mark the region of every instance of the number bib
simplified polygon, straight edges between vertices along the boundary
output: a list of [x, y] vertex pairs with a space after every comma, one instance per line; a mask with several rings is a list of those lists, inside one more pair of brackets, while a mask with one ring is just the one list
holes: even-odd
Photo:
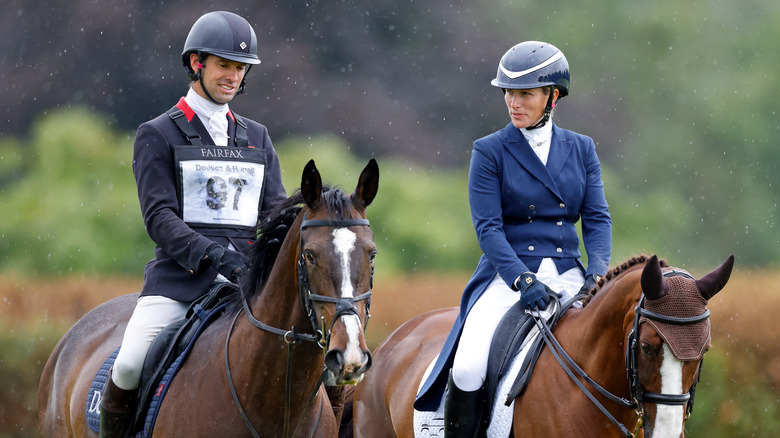
[[266, 162], [264, 151], [256, 148], [224, 147], [211, 145], [197, 146], [186, 146], [175, 146], [175, 159], [178, 170], [181, 218], [194, 229], [202, 228], [223, 229], [219, 234], [243, 236], [253, 238], [257, 224], [259, 204], [263, 194]]

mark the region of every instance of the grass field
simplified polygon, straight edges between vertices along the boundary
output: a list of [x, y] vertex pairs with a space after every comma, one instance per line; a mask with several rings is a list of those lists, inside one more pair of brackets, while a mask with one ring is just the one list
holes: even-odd
[[[725, 437], [756, 436], [780, 436], [780, 330], [774, 325], [780, 313], [780, 272], [756, 271], [736, 271], [724, 290], [711, 300], [713, 347], [705, 358], [703, 375], [697, 394], [694, 413], [688, 424], [689, 436]], [[53, 347], [65, 331], [88, 310], [113, 297], [139, 291], [141, 279], [90, 277], [24, 278], [0, 275], [0, 381], [4, 385], [0, 395], [0, 437], [37, 437], [37, 386], [41, 371]], [[468, 279], [468, 275], [428, 275], [390, 276], [379, 273], [376, 278], [368, 336], [372, 348], [402, 323], [416, 315], [435, 308], [458, 305], [462, 289]], [[697, 277], [706, 272], [693, 272]]]

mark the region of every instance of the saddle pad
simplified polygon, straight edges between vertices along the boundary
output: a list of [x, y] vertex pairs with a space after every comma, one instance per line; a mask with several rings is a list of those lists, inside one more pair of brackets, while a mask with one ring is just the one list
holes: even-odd
[[[487, 438], [506, 438], [510, 435], [513, 417], [514, 399], [506, 405], [506, 399], [519, 375], [524, 370], [523, 365], [526, 357], [534, 347], [540, 331], [534, 324], [527, 335], [518, 343], [519, 349], [515, 355], [507, 360], [509, 364], [498, 378], [494, 394], [489, 396], [493, 397], [492, 409], [486, 409], [486, 413], [490, 418], [486, 432]], [[414, 428], [415, 438], [439, 438], [444, 436], [444, 393], [436, 412], [414, 410]], [[552, 305], [549, 309], [539, 312], [533, 312], [538, 316], [549, 322], [557, 310]], [[418, 392], [432, 370], [438, 356], [436, 356], [428, 367], [421, 380]], [[563, 309], [568, 309], [572, 302], [564, 304]]]
[[200, 316], [203, 322], [198, 327], [184, 350], [170, 365], [160, 379], [153, 394], [149, 400], [145, 416], [143, 418], [143, 428], [136, 436], [136, 438], [150, 438], [152, 434], [162, 401], [168, 390], [173, 379], [183, 363], [188, 357], [196, 341], [205, 329], [221, 312], [225, 308], [226, 304], [221, 304], [206, 314]]
[[[148, 399], [145, 406], [138, 407], [141, 412], [143, 421], [136, 421], [136, 429], [142, 429], [135, 437], [150, 437], [159, 411], [160, 406], [174, 376], [188, 356], [194, 345], [196, 340], [209, 324], [219, 315], [226, 305], [223, 303], [210, 311], [198, 316], [203, 321], [198, 326], [184, 349], [176, 358], [161, 376], [155, 386], [155, 391]], [[100, 428], [100, 403], [103, 390], [110, 370], [113, 366], [120, 348], [117, 348], [105, 361], [100, 367], [89, 389], [85, 409], [85, 417], [89, 428], [98, 433]]]
[[117, 348], [104, 362], [99, 369], [89, 388], [85, 409], [85, 416], [88, 427], [99, 434], [100, 424], [100, 404], [103, 390], [108, 378], [109, 372], [114, 363], [120, 348]]
[[[487, 438], [507, 438], [510, 434], [512, 424], [514, 401], [508, 406], [503, 403], [519, 372], [525, 357], [532, 345], [531, 340], [538, 335], [538, 330], [530, 336], [528, 341], [523, 348], [513, 360], [508, 370], [500, 380], [493, 405], [492, 413], [488, 429], [486, 434]], [[415, 438], [439, 438], [444, 437], [444, 395], [436, 412], [415, 410], [413, 420]], [[420, 387], [431, 371], [436, 361], [435, 357], [424, 374]]]
[[168, 389], [173, 378], [180, 367], [187, 354], [183, 354], [174, 361], [163, 376], [150, 402], [144, 421], [143, 431], [137, 434], [135, 438], [151, 437], [152, 433], [159, 411], [163, 399]]

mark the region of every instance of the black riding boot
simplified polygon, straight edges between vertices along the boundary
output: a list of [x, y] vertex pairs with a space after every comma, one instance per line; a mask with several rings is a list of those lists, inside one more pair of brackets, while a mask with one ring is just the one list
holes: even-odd
[[128, 431], [134, 412], [137, 394], [137, 390], [125, 390], [120, 388], [115, 385], [112, 379], [112, 373], [109, 372], [108, 379], [104, 388], [101, 399], [100, 412], [100, 438], [121, 438], [125, 437]]
[[480, 388], [479, 390], [467, 392], [457, 388], [450, 373], [449, 380], [447, 386], [444, 404], [444, 438], [472, 438], [476, 437], [479, 429], [483, 400], [483, 390]]

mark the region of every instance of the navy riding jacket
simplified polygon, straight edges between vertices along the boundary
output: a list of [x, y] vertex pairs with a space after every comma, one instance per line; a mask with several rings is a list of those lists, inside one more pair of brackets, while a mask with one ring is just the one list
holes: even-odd
[[[226, 247], [231, 243], [236, 250], [245, 252], [252, 243], [251, 239], [231, 237], [217, 229], [205, 233], [195, 231], [182, 220], [180, 209], [180, 199], [177, 191], [178, 179], [173, 146], [189, 145], [187, 138], [167, 114], [163, 113], [156, 118], [142, 124], [137, 131], [134, 144], [133, 168], [143, 218], [147, 233], [156, 244], [155, 257], [145, 267], [144, 282], [141, 295], [162, 295], [179, 301], [190, 302], [206, 293], [218, 273], [211, 267], [198, 274], [200, 262], [208, 245], [214, 241]], [[258, 206], [258, 213], [271, 208], [287, 198], [282, 182], [280, 164], [265, 126], [245, 118], [241, 119], [246, 123], [249, 146], [263, 150], [266, 158], [264, 192]], [[199, 134], [204, 145], [215, 145], [204, 124], [182, 98], [176, 106], [183, 111], [186, 118]], [[228, 112], [228, 147], [235, 147], [236, 120], [234, 114]]]

